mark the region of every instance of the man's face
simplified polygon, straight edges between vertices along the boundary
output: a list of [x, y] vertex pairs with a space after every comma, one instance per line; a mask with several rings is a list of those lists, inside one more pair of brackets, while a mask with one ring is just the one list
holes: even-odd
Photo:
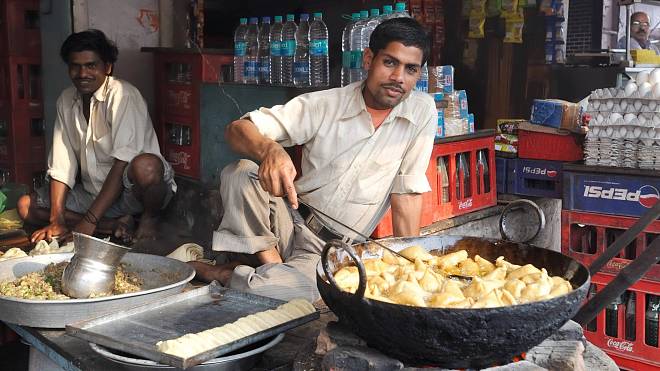
[[631, 32], [631, 36], [637, 40], [644, 41], [648, 40], [649, 34], [650, 24], [648, 16], [645, 14], [641, 13], [633, 16], [631, 20], [631, 26], [630, 28]]
[[93, 94], [104, 83], [106, 76], [110, 74], [113, 65], [104, 63], [96, 52], [92, 51], [82, 51], [70, 53], [68, 60], [68, 69], [70, 78], [80, 94], [85, 95]]
[[386, 48], [381, 50], [374, 56], [370, 49], [366, 48], [363, 63], [368, 72], [364, 94], [365, 102], [369, 107], [377, 109], [388, 109], [394, 107], [404, 99], [414, 87], [420, 75], [423, 53], [420, 48], [413, 46], [406, 46], [399, 42], [394, 41], [389, 43]]

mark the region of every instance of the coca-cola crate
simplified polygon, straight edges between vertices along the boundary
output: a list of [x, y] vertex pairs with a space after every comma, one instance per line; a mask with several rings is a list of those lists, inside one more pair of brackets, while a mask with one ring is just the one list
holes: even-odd
[[583, 159], [583, 147], [582, 149], [583, 136], [567, 133], [553, 133], [518, 129], [518, 158], [545, 160], [562, 161], [569, 162], [578, 161]]
[[0, 161], [5, 162], [32, 163], [37, 162], [43, 164], [46, 160], [45, 137], [45, 130], [44, 121], [42, 115], [35, 115], [24, 109], [17, 108], [12, 110], [5, 108], [0, 108]]
[[187, 120], [179, 118], [165, 118], [161, 127], [162, 151], [164, 156], [171, 164], [177, 175], [187, 176], [198, 180], [200, 176], [200, 149], [199, 128]]
[[[436, 139], [431, 158], [426, 172], [432, 191], [422, 195], [422, 205], [421, 226], [427, 226], [438, 221], [496, 205], [497, 201], [496, 190], [496, 173], [494, 143], [494, 130], [484, 130], [473, 134], [448, 138]], [[375, 239], [393, 235], [392, 219], [391, 210], [388, 210], [372, 234]], [[459, 159], [462, 155], [465, 159], [470, 175], [467, 179], [462, 172], [457, 171]], [[481, 176], [477, 176], [478, 154], [482, 155], [488, 169], [488, 175], [484, 176], [483, 166], [479, 166]], [[446, 173], [446, 178], [443, 182], [443, 165]]]
[[[660, 282], [641, 280], [631, 286], [626, 292], [597, 315], [596, 319], [584, 327], [584, 334], [586, 339], [606, 352], [622, 369], [633, 370], [657, 370], [660, 366], [660, 349], [658, 345], [658, 314], [660, 310]], [[592, 277], [592, 287], [589, 295], [593, 296], [611, 282], [615, 276], [599, 273]]]
[[21, 56], [40, 57], [41, 53], [40, 24], [40, 9], [39, 0], [5, 0], [0, 3], [0, 56]]
[[41, 64], [41, 59], [38, 57], [17, 57], [11, 56], [2, 59], [0, 63], [0, 100], [2, 104], [1, 108], [14, 108], [26, 109], [35, 114], [42, 114], [43, 110], [42, 95], [42, 86], [41, 81], [42, 77]]
[[41, 187], [46, 184], [46, 177], [47, 165], [44, 163], [10, 163], [0, 162], [0, 183], [4, 184], [5, 182], [9, 182], [27, 185], [31, 191]]
[[564, 186], [563, 209], [576, 210], [614, 215], [635, 216], [640, 216], [657, 203], [660, 198], [660, 172], [648, 170], [627, 169], [571, 164], [567, 164], [564, 168]]
[[507, 162], [506, 193], [520, 195], [553, 198], [562, 198], [562, 172], [563, 162], [555, 161], [533, 160], [517, 158], [519, 159], [509, 159]]
[[[561, 241], [562, 253], [570, 256], [589, 267], [598, 256], [624, 232], [637, 222], [637, 218], [574, 211], [562, 210], [562, 216]], [[635, 258], [660, 235], [660, 220], [656, 220], [646, 227], [643, 232], [616, 256], [612, 259], [602, 268], [602, 272], [617, 273]], [[660, 282], [660, 264], [656, 264], [645, 274], [644, 279], [651, 281]]]

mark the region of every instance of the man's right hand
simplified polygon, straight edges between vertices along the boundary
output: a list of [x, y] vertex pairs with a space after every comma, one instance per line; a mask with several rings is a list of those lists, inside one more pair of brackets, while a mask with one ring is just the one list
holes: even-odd
[[58, 222], [54, 222], [45, 227], [34, 232], [31, 237], [31, 242], [34, 243], [44, 239], [48, 241], [51, 241], [53, 237], [64, 237], [69, 234], [69, 230], [65, 224]]
[[298, 209], [297, 193], [294, 186], [294, 182], [297, 172], [293, 163], [290, 157], [283, 147], [274, 142], [268, 146], [263, 155], [259, 169], [259, 181], [263, 189], [274, 196], [281, 197], [286, 195], [287, 199], [294, 209]]

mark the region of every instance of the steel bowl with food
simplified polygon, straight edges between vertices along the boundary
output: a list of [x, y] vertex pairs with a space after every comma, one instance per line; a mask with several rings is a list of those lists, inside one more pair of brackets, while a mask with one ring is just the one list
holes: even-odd
[[[367, 242], [350, 246], [333, 242], [326, 245], [317, 269], [317, 285], [323, 299], [333, 312], [371, 346], [390, 356], [398, 359], [409, 365], [420, 366], [434, 365], [449, 368], [480, 368], [509, 363], [515, 357], [537, 345], [557, 330], [576, 313], [584, 299], [588, 290], [590, 278], [587, 268], [573, 259], [556, 252], [524, 244], [457, 236], [428, 236], [413, 238], [391, 238], [378, 241], [397, 252], [414, 245], [422, 246], [426, 251], [438, 250], [444, 254], [463, 249], [472, 257], [478, 255], [493, 262], [502, 255], [509, 262], [519, 265], [532, 264], [537, 267], [546, 269], [549, 275], [562, 277], [570, 283], [573, 289], [567, 293], [550, 299], [494, 308], [433, 308], [396, 304], [364, 297], [367, 275], [361, 259], [382, 256], [383, 250], [375, 244]], [[326, 278], [349, 264], [357, 265], [361, 282], [355, 293], [343, 291]]]

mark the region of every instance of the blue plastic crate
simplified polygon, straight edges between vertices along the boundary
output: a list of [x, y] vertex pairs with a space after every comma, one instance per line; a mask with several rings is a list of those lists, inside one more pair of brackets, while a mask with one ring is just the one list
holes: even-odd
[[507, 187], [508, 193], [520, 195], [561, 199], [563, 190], [562, 185], [562, 174], [563, 162], [557, 161], [537, 160], [521, 159], [519, 158], [510, 163], [508, 182]]
[[565, 180], [564, 185], [563, 208], [569, 210], [577, 210], [604, 214], [639, 217], [660, 200], [660, 173], [649, 171], [634, 171], [612, 168], [571, 165], [565, 172], [564, 176]]
[[496, 185], [497, 193], [501, 193], [505, 194], [508, 193], [507, 186], [507, 178], [509, 173], [508, 170], [508, 163], [515, 159], [496, 157]]

